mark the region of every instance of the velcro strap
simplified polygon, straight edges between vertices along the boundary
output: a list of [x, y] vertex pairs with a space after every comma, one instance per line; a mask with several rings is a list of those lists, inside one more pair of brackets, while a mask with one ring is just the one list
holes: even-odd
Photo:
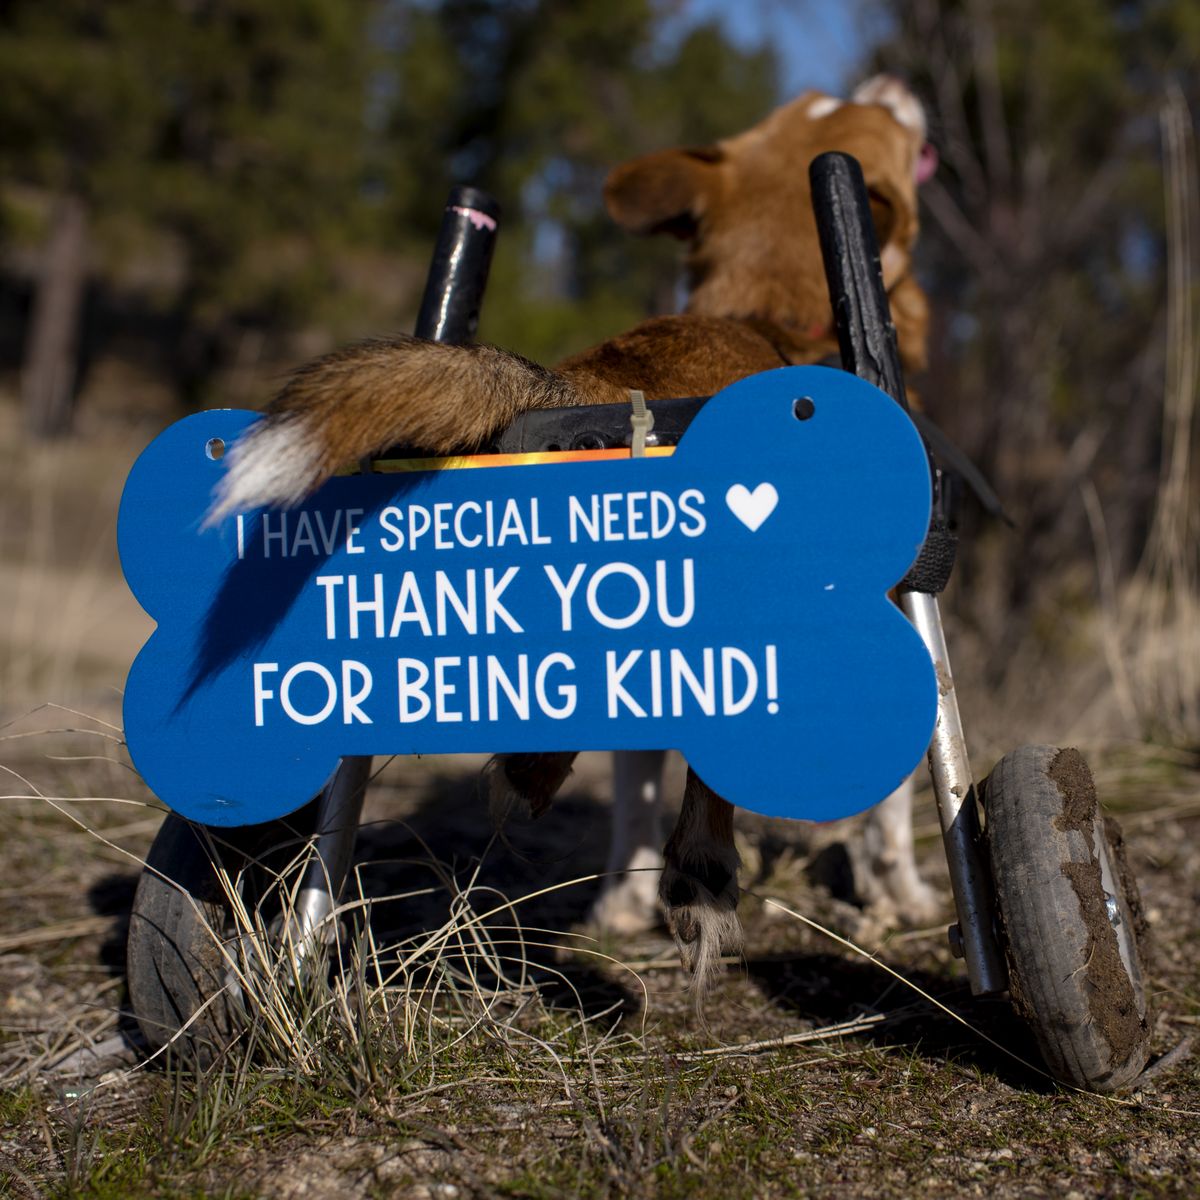
[[957, 546], [957, 537], [946, 524], [935, 521], [931, 525], [918, 557], [900, 585], [905, 590], [938, 596], [945, 588], [951, 575], [955, 561]]

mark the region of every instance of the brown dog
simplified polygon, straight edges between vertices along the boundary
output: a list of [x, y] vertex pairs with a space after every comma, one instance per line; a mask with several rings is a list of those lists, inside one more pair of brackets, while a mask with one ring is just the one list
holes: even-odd
[[[689, 300], [684, 314], [653, 318], [548, 370], [518, 356], [486, 346], [445, 346], [404, 336], [356, 345], [301, 368], [267, 409], [268, 419], [232, 448], [211, 518], [267, 504], [295, 504], [339, 468], [401, 442], [441, 454], [480, 446], [524, 411], [568, 405], [628, 402], [629, 389], [641, 389], [648, 399], [711, 394], [745, 376], [784, 365], [814, 363], [837, 353], [809, 191], [807, 164], [826, 150], [850, 152], [863, 165], [903, 362], [911, 370], [924, 365], [927, 312], [923, 294], [909, 272], [917, 227], [916, 186], [928, 162], [922, 107], [899, 81], [879, 76], [860, 87], [848, 103], [811, 91], [776, 111], [757, 127], [713, 146], [655, 152], [618, 167], [607, 180], [604, 197], [615, 221], [634, 233], [668, 232], [688, 241]], [[660, 894], [685, 960], [701, 980], [720, 954], [740, 946], [732, 807], [689, 771], [680, 820], [666, 848]], [[503, 809], [518, 798], [538, 811], [546, 807], [571, 768], [572, 754], [508, 755], [492, 767], [493, 795]], [[884, 885], [901, 909], [930, 905], [913, 865], [906, 792], [902, 802], [891, 801], [877, 858], [890, 882]]]

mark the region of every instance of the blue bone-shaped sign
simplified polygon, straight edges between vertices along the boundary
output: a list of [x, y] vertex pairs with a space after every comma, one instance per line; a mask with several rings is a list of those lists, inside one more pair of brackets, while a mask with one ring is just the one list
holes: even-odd
[[118, 542], [128, 585], [158, 626], [130, 670], [124, 706], [126, 736], [135, 763], [152, 789], [177, 812], [208, 824], [237, 825], [281, 817], [310, 799], [346, 755], [678, 747], [707, 784], [736, 804], [765, 815], [831, 820], [869, 807], [899, 785], [928, 746], [937, 706], [931, 661], [918, 635], [885, 595], [913, 561], [927, 528], [931, 492], [924, 448], [906, 415], [885, 394], [843, 372], [804, 366], [775, 370], [736, 382], [705, 405], [671, 456], [336, 477], [299, 508], [237, 515], [201, 528], [222, 468], [211, 447], [232, 441], [259, 418], [245, 411], [208, 411], [183, 419], [160, 435], [135, 463], [122, 498]]

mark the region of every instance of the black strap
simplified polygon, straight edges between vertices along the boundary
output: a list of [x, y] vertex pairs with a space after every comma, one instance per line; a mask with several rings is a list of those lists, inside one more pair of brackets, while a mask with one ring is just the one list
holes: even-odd
[[899, 586], [904, 590], [937, 596], [944, 590], [952, 573], [955, 562], [958, 542], [957, 536], [943, 519], [933, 518], [917, 559]]
[[957, 445], [924, 413], [912, 411], [910, 415], [928, 448], [940, 465], [960, 476], [970, 487], [986, 511], [1014, 528], [1014, 523], [1005, 511], [1000, 499], [981, 471]]

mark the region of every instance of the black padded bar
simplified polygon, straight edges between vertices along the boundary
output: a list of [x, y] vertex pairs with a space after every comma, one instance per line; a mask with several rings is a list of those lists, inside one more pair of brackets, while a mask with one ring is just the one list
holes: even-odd
[[908, 407], [896, 339], [883, 281], [878, 243], [870, 215], [870, 203], [861, 169], [854, 157], [831, 151], [816, 158], [810, 165], [810, 182], [825, 271], [844, 368], [888, 393], [907, 411]]
[[[422, 300], [414, 328], [414, 336], [443, 343], [460, 344], [471, 341], [477, 332], [482, 301], [488, 278], [501, 212], [499, 204], [487, 192], [468, 186], [454, 186], [449, 194], [431, 260]], [[382, 460], [413, 457], [422, 453], [404, 445], [396, 445], [371, 458]]]
[[460, 344], [474, 339], [478, 326], [480, 309], [489, 271], [500, 218], [500, 206], [490, 195], [476, 188], [459, 186], [452, 189], [447, 201], [414, 331], [416, 336], [435, 341]]
[[[631, 445], [631, 406], [620, 404], [601, 405], [575, 406], [528, 412], [519, 417], [498, 436], [487, 450], [497, 453], [514, 453], [618, 448]], [[649, 401], [646, 405], [654, 417], [654, 426], [647, 445], [676, 445], [689, 424], [709, 397], [692, 397]]]
[[[878, 243], [870, 214], [869, 198], [859, 162], [849, 155], [829, 151], [810, 164], [810, 184], [825, 271], [844, 368], [887, 393], [908, 412], [896, 334], [883, 281]], [[942, 472], [931, 465], [933, 500], [930, 526], [921, 551], [900, 586], [905, 589], [935, 596], [945, 589], [954, 565], [957, 543], [942, 487]]]

